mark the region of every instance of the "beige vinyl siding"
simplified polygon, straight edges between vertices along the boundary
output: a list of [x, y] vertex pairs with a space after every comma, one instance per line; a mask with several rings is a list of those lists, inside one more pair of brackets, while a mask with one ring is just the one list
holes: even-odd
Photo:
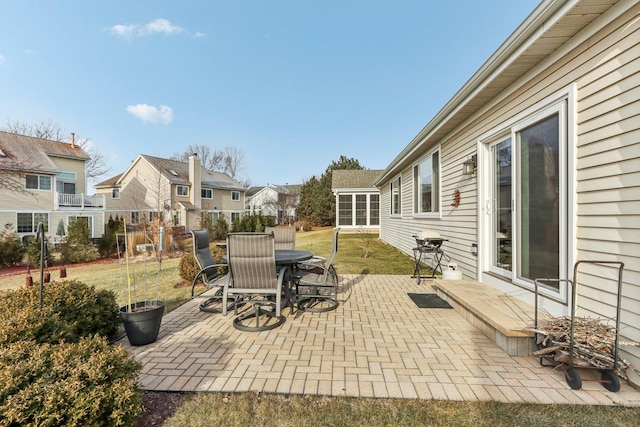
[[[475, 152], [478, 137], [509, 128], [504, 124], [522, 117], [526, 110], [559, 93], [575, 90], [576, 99], [569, 112], [575, 111], [576, 123], [570, 123], [569, 144], [575, 146], [568, 167], [576, 166], [570, 190], [574, 192], [574, 204], [571, 208], [576, 234], [570, 237], [575, 247], [575, 259], [598, 259], [619, 260], [625, 263], [621, 320], [621, 335], [640, 342], [640, 319], [636, 308], [640, 306], [640, 100], [640, 3], [607, 24], [608, 15], [593, 23], [600, 29], [586, 37], [581, 33], [527, 72], [438, 142], [441, 146], [441, 210], [439, 219], [413, 218], [413, 199], [412, 166], [436, 141], [429, 141], [429, 147], [418, 147], [412, 157], [414, 163], [406, 166], [402, 173], [402, 218], [390, 218], [388, 180], [381, 185], [381, 239], [410, 254], [414, 243], [409, 236], [425, 228], [434, 229], [450, 240], [442, 247], [460, 265], [465, 276], [476, 278], [476, 259], [470, 253], [471, 244], [476, 241], [478, 215], [482, 215], [482, 205], [477, 205], [479, 177], [462, 176], [462, 163]], [[611, 317], [616, 305], [614, 276], [612, 272], [587, 267], [577, 287], [579, 312]], [[456, 209], [450, 206], [455, 189], [461, 192], [461, 204]]]
[[[577, 221], [578, 257], [582, 259], [612, 259], [624, 262], [623, 287], [621, 309], [622, 336], [640, 341], [640, 240], [640, 72], [640, 25], [638, 21], [640, 6], [636, 7], [604, 30], [611, 31], [597, 44], [603, 48], [588, 64], [594, 65], [579, 78], [578, 115], [577, 187], [578, 217]], [[589, 266], [578, 284], [579, 310], [586, 315], [615, 317], [616, 291], [615, 275]]]

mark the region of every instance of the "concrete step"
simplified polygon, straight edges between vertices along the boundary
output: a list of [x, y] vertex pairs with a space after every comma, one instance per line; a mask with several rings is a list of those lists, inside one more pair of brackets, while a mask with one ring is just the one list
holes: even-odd
[[472, 280], [466, 279], [462, 280], [435, 280], [432, 285], [438, 295], [447, 301], [464, 317], [508, 354], [512, 356], [531, 356], [536, 349], [535, 336], [533, 331], [535, 311], [533, 306], [482, 283]]

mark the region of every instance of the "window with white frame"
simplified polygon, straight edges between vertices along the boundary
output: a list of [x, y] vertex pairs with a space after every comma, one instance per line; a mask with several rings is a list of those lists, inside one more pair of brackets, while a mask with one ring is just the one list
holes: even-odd
[[180, 185], [176, 186], [176, 194], [177, 196], [188, 197], [189, 195], [189, 187], [187, 186]]
[[131, 223], [134, 224], [138, 224], [140, 221], [140, 212], [138, 211], [132, 211], [131, 214]]
[[201, 191], [201, 198], [204, 199], [213, 199], [213, 189], [209, 188], [202, 188]]
[[52, 177], [47, 175], [37, 175], [27, 174], [25, 177], [25, 184], [27, 189], [39, 190], [46, 191], [51, 191], [52, 187]]
[[56, 175], [56, 191], [61, 194], [76, 194], [76, 172], [61, 172]]
[[237, 220], [240, 220], [241, 216], [241, 213], [239, 212], [231, 212], [230, 216], [231, 218], [231, 222], [233, 222]]
[[353, 224], [352, 215], [353, 217], [352, 202], [352, 194], [343, 194], [338, 196], [338, 225], [349, 226]]
[[355, 194], [355, 225], [362, 226], [367, 225], [367, 194]]
[[435, 213], [439, 212], [439, 192], [440, 178], [439, 151], [434, 151], [422, 160], [419, 164], [415, 165], [413, 170], [414, 190], [414, 213], [419, 214]]
[[390, 183], [391, 202], [391, 215], [401, 215], [401, 177], [399, 176]]
[[49, 214], [47, 213], [19, 212], [17, 215], [16, 221], [18, 233], [29, 233], [36, 232], [37, 230], [38, 223], [42, 222], [44, 227], [44, 231], [48, 233], [49, 227], [48, 225], [49, 221]]
[[371, 194], [369, 202], [369, 225], [376, 226], [380, 224], [379, 211], [380, 211], [379, 204], [379, 194]]
[[220, 213], [216, 211], [207, 211], [206, 214], [208, 218], [212, 223], [216, 223], [219, 219], [220, 217]]
[[239, 201], [240, 199], [240, 192], [236, 191], [232, 191], [231, 194], [231, 200], [234, 201]]
[[[501, 132], [501, 136], [485, 142], [486, 152], [488, 156], [486, 202], [490, 207], [491, 221], [485, 241], [485, 249], [489, 255], [486, 261], [487, 269], [518, 284], [531, 287], [535, 278], [564, 278], [567, 274], [565, 266], [568, 256], [568, 183], [567, 150], [568, 150], [566, 101], [562, 101], [527, 117]], [[560, 292], [559, 284], [545, 283], [543, 288], [553, 293]]]
[[112, 191], [112, 199], [119, 199], [120, 197], [120, 192], [119, 188], [113, 188]]

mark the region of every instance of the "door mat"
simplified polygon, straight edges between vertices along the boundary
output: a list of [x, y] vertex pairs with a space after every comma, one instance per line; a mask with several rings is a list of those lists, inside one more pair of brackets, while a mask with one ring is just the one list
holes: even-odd
[[446, 301], [441, 298], [435, 294], [413, 293], [408, 293], [408, 295], [419, 308], [439, 308], [452, 309], [453, 307]]

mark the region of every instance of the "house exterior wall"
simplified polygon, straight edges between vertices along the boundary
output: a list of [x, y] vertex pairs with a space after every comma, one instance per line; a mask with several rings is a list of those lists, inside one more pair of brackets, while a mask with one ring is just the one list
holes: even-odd
[[[70, 218], [77, 217], [90, 217], [92, 222], [91, 237], [96, 238], [101, 237], [104, 231], [104, 210], [100, 208], [88, 208], [80, 209], [64, 206], [58, 206], [56, 202], [57, 193], [56, 188], [56, 175], [35, 172], [28, 174], [37, 175], [47, 175], [51, 177], [51, 190], [38, 190], [26, 189], [24, 193], [7, 191], [3, 192], [0, 208], [0, 227], [4, 228], [4, 224], [12, 224], [14, 229], [17, 229], [17, 213], [33, 213], [40, 214], [45, 212], [48, 216], [46, 236], [51, 240], [55, 238], [58, 224], [62, 219], [66, 231], [68, 227]], [[75, 183], [75, 194], [87, 194], [86, 184], [85, 161], [55, 156], [50, 156], [50, 159], [61, 172], [72, 172], [76, 175], [75, 179], [65, 178], [62, 181]], [[35, 235], [35, 228], [33, 232], [19, 232], [18, 236]]]
[[[159, 171], [154, 164], [140, 155], [119, 181], [119, 197], [114, 199], [112, 195], [113, 188], [108, 186], [98, 189], [99, 193], [105, 195], [107, 202], [107, 216], [126, 218], [128, 224], [137, 224], [144, 219], [148, 220], [159, 212], [163, 212], [165, 221], [169, 221], [176, 225], [184, 226], [186, 231], [192, 229], [199, 228], [201, 214], [212, 213], [223, 216], [231, 223], [232, 212], [241, 215], [244, 211], [244, 191], [237, 191], [240, 195], [240, 201], [232, 200], [231, 190], [207, 186], [205, 182], [198, 186], [191, 185], [185, 173], [177, 182], [173, 182]], [[201, 188], [211, 189], [213, 193], [213, 199], [201, 199]], [[188, 191], [185, 196], [178, 193], [178, 187], [187, 187]], [[193, 173], [196, 165], [191, 165], [189, 173]], [[203, 174], [193, 174], [200, 178]], [[163, 159], [157, 159], [161, 164]]]
[[[68, 182], [75, 182], [76, 194], [88, 194], [87, 185], [87, 179], [85, 169], [85, 163], [77, 160], [60, 157], [50, 157], [52, 161], [61, 171], [68, 172], [73, 172], [77, 175], [75, 179], [64, 178], [63, 181]], [[55, 184], [54, 189], [55, 191]]]
[[265, 187], [252, 196], [247, 202], [250, 212], [260, 211], [264, 216], [272, 216], [277, 219], [276, 205], [278, 198], [278, 193], [273, 188]]
[[[402, 171], [402, 214], [391, 215], [390, 179], [379, 183], [381, 196], [381, 239], [410, 254], [415, 241], [411, 236], [423, 229], [434, 229], [448, 239], [442, 247], [467, 277], [477, 279], [533, 304], [533, 291], [501, 279], [486, 271], [482, 250], [486, 243], [487, 213], [487, 178], [484, 172], [489, 165], [486, 143], [501, 130], [535, 115], [537, 110], [566, 100], [567, 176], [567, 217], [562, 229], [567, 233], [568, 254], [564, 268], [569, 278], [576, 260], [611, 260], [625, 263], [620, 319], [622, 336], [640, 342], [640, 319], [637, 308], [640, 304], [640, 76], [640, 5], [636, 4], [622, 14], [614, 7], [491, 100], [462, 124], [436, 143], [419, 149], [413, 155], [414, 162]], [[577, 284], [576, 314], [616, 318], [616, 272], [587, 265]], [[440, 146], [440, 214], [432, 218], [418, 218], [413, 215], [413, 185], [412, 168], [425, 153]], [[559, 301], [544, 299], [545, 308], [557, 315], [570, 313], [565, 294]], [[470, 155], [478, 153], [478, 173], [471, 177], [462, 175], [462, 164]], [[460, 206], [451, 206], [455, 189], [460, 190]], [[471, 244], [478, 244], [480, 251], [478, 258], [470, 254]]]

